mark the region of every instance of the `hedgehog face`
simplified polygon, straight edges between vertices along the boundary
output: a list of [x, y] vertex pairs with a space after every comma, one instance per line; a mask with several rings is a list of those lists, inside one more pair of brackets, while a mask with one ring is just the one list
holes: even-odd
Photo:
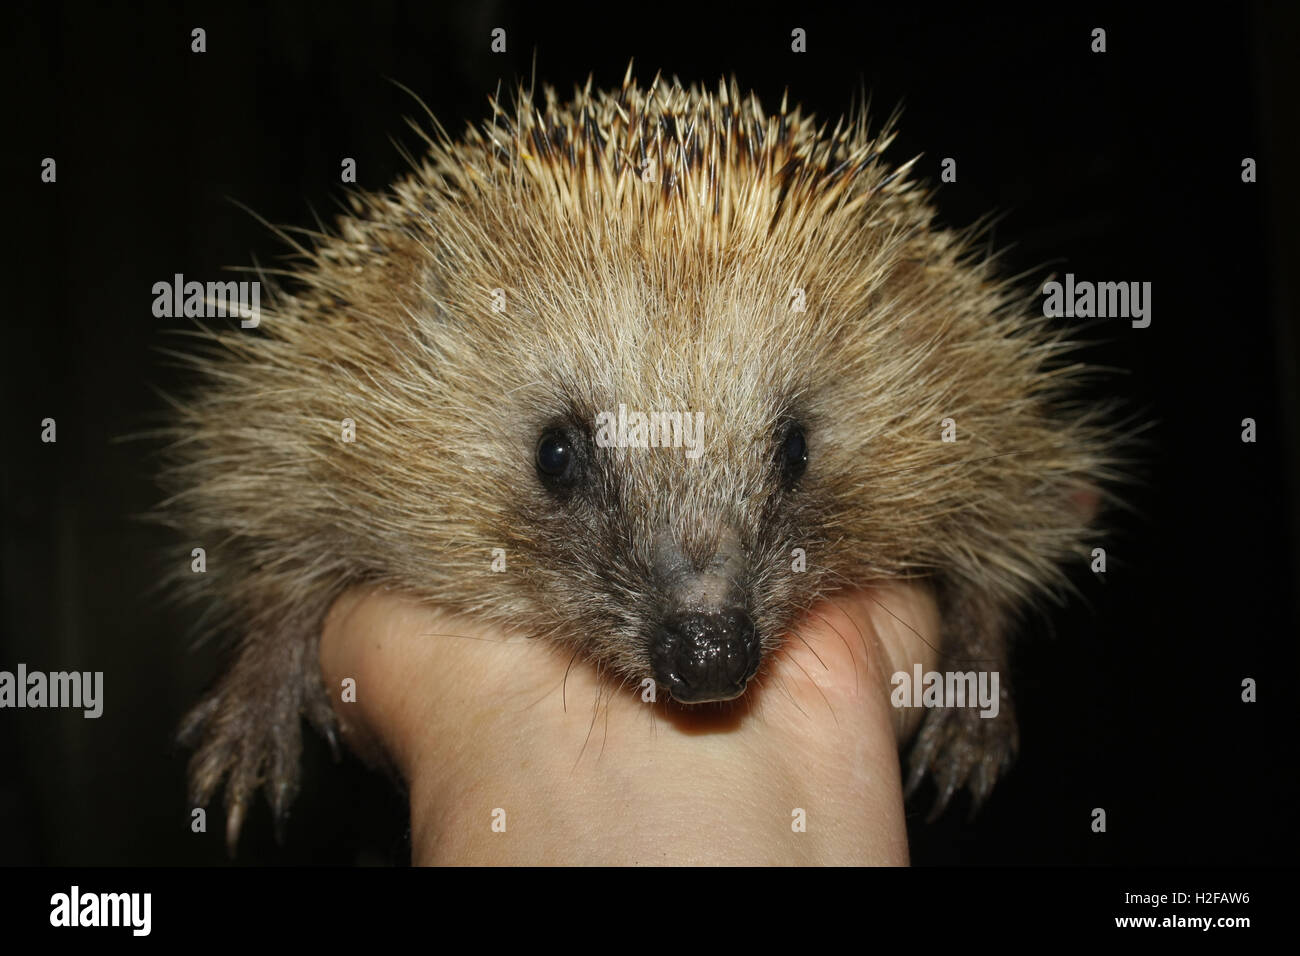
[[[723, 269], [692, 245], [649, 257], [640, 233], [624, 224], [600, 224], [602, 253], [557, 252], [535, 225], [510, 231], [512, 264], [500, 273], [525, 278], [504, 294], [519, 314], [479, 341], [450, 343], [441, 349], [465, 367], [494, 370], [453, 395], [470, 430], [442, 442], [475, 458], [456, 470], [492, 492], [471, 498], [454, 486], [439, 513], [456, 512], [461, 526], [476, 535], [473, 555], [501, 546], [514, 561], [507, 576], [489, 575], [469, 611], [488, 608], [510, 625], [566, 642], [617, 680], [654, 683], [681, 703], [703, 703], [739, 697], [834, 573], [844, 571], [826, 546], [825, 528], [844, 524], [843, 506], [860, 507], [861, 497], [830, 493], [855, 483], [853, 442], [825, 411], [827, 351], [843, 347], [820, 311], [792, 311], [786, 302], [789, 266], [776, 252], [752, 249], [740, 269]], [[479, 326], [468, 316], [431, 333], [451, 337]]]
[[538, 423], [527, 462], [528, 482], [512, 521], [527, 529], [527, 601], [602, 668], [635, 682], [650, 679], [680, 703], [725, 701], [743, 694], [766, 655], [778, 647], [815, 578], [792, 568], [791, 552], [808, 541], [816, 493], [812, 440], [804, 424], [774, 401], [767, 407], [648, 412], [629, 410], [627, 402], [587, 403]]

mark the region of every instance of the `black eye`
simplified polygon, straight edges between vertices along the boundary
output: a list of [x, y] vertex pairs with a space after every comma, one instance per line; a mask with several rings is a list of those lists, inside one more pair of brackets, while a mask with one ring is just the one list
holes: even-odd
[[783, 477], [787, 483], [793, 483], [806, 471], [808, 456], [806, 439], [802, 427], [796, 423], [785, 427], [778, 451], [777, 462]]
[[536, 465], [539, 475], [545, 483], [552, 485], [563, 485], [572, 481], [575, 471], [576, 453], [569, 435], [562, 429], [552, 429], [543, 433], [538, 444], [536, 454]]

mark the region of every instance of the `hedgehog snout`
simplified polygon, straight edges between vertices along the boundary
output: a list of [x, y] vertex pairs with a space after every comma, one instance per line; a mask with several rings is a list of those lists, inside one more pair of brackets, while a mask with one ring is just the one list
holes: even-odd
[[739, 607], [718, 610], [678, 612], [666, 616], [651, 643], [651, 664], [655, 681], [669, 691], [674, 699], [684, 703], [699, 703], [730, 700], [741, 695], [757, 669], [761, 653], [757, 628], [746, 611]]
[[694, 703], [729, 700], [741, 695], [760, 664], [761, 644], [757, 627], [747, 611], [742, 588], [738, 586], [744, 561], [738, 537], [730, 530], [714, 530], [709, 533], [690, 535], [682, 542], [662, 537], [656, 542], [657, 568], [667, 607], [649, 637], [649, 655], [653, 678], [679, 702]]

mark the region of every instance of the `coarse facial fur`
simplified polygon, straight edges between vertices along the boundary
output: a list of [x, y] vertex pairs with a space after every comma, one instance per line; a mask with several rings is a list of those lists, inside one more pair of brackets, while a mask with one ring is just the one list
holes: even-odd
[[[975, 250], [973, 235], [937, 227], [928, 193], [881, 158], [893, 133], [870, 136], [863, 116], [828, 129], [794, 108], [768, 114], [732, 82], [712, 93], [658, 80], [644, 88], [628, 77], [620, 90], [578, 90], [570, 102], [525, 90], [457, 141], [439, 134], [411, 173], [383, 194], [355, 194], [334, 235], [317, 235], [256, 330], [203, 331], [189, 356], [203, 383], [178, 405], [164, 513], [208, 551], [208, 572], [187, 581], [237, 632], [232, 665], [186, 721], [194, 801], [206, 805], [224, 777], [231, 842], [260, 784], [281, 819], [297, 791], [301, 715], [333, 739], [335, 722], [318, 673], [317, 646], [323, 615], [345, 587], [366, 581], [402, 589], [438, 606], [575, 646], [611, 676], [635, 682], [649, 676], [689, 700], [689, 684], [671, 687], [679, 638], [702, 648], [695, 673], [741, 691], [802, 610], [836, 589], [925, 575], [941, 599], [945, 654], [1003, 672], [1003, 709], [992, 721], [962, 709], [931, 711], [913, 749], [910, 785], [933, 771], [942, 804], [962, 785], [982, 801], [1016, 749], [1015, 718], [1006, 691], [1006, 636], [1019, 609], [1064, 585], [1064, 564], [1080, 559], [1089, 518], [1075, 496], [1113, 477], [1104, 413], [1069, 400], [1085, 369], [1068, 360], [1069, 342]], [[704, 415], [703, 449], [597, 447], [596, 416], [619, 409]], [[569, 445], [574, 471], [557, 483], [538, 469], [538, 442], [550, 432]], [[506, 571], [491, 571], [494, 549], [504, 549]], [[792, 571], [796, 548], [806, 553], [806, 571]], [[355, 442], [341, 439], [346, 419], [355, 422]]]

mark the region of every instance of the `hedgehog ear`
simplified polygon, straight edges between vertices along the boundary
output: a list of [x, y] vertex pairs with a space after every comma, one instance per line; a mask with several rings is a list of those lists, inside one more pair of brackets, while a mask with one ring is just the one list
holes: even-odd
[[1079, 484], [1071, 487], [1067, 494], [1067, 499], [1072, 512], [1080, 526], [1086, 527], [1091, 526], [1097, 515], [1100, 507], [1100, 490], [1092, 484]]

